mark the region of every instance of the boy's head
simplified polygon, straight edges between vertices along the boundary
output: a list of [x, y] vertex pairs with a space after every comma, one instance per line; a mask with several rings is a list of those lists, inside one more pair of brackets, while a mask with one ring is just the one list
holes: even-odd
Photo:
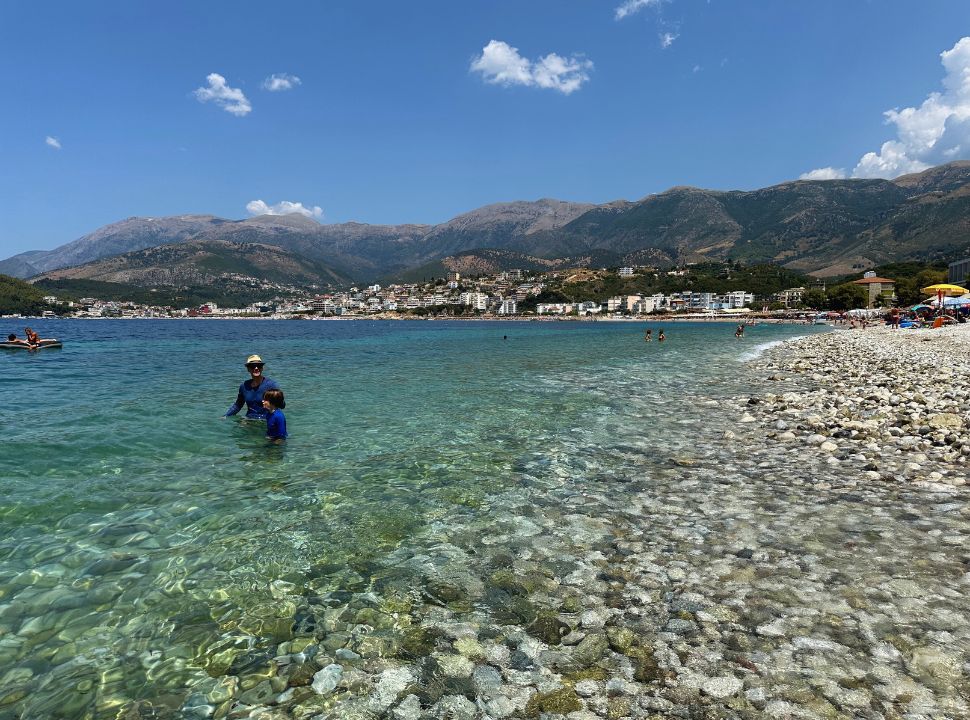
[[17, 336], [12, 333], [7, 336], [7, 340], [12, 342], [17, 340]]
[[285, 399], [282, 391], [278, 389], [270, 389], [264, 392], [263, 399], [264, 405], [267, 403], [271, 405], [275, 408], [281, 409], [285, 409]]

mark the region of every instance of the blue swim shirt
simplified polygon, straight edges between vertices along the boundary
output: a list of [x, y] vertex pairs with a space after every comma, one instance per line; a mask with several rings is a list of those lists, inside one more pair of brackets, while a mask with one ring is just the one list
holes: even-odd
[[280, 409], [276, 409], [267, 417], [267, 437], [274, 439], [283, 439], [287, 438], [287, 433], [285, 416]]
[[263, 395], [267, 389], [280, 389], [278, 383], [265, 376], [257, 389], [252, 389], [251, 380], [244, 381], [240, 386], [236, 401], [224, 415], [229, 416], [237, 414], [245, 404], [247, 408], [246, 417], [250, 419], [266, 419], [270, 413], [262, 406]]

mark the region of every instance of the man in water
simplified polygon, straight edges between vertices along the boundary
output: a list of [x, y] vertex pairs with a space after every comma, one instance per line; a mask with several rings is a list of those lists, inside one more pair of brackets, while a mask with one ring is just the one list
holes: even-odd
[[236, 400], [223, 416], [224, 418], [237, 414], [243, 407], [247, 407], [246, 418], [264, 420], [268, 417], [269, 412], [263, 405], [263, 395], [268, 390], [279, 390], [278, 384], [270, 378], [263, 375], [264, 363], [259, 355], [252, 355], [247, 358], [245, 366], [251, 377], [240, 385]]

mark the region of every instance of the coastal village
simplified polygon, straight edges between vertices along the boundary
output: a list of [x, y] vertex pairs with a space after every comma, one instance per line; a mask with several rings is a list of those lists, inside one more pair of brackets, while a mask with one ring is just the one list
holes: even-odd
[[[767, 295], [756, 295], [743, 289], [719, 293], [690, 289], [666, 293], [614, 295], [601, 302], [579, 298], [573, 301], [542, 302], [543, 294], [553, 282], [573, 282], [594, 271], [580, 269], [541, 273], [514, 269], [489, 275], [466, 277], [452, 271], [445, 277], [420, 283], [376, 284], [317, 294], [295, 287], [268, 284], [255, 278], [232, 276], [233, 281], [248, 281], [263, 290], [270, 289], [278, 293], [274, 298], [240, 307], [225, 307], [211, 301], [195, 307], [182, 308], [86, 297], [75, 301], [50, 295], [43, 299], [51, 305], [62, 305], [70, 317], [128, 317], [132, 318], [195, 317], [212, 318], [257, 317], [295, 318], [304, 317], [480, 317], [507, 318], [515, 316], [573, 317], [614, 317], [671, 314], [740, 315], [753, 311], [802, 309], [806, 286], [792, 287]], [[869, 294], [868, 307], [890, 305], [894, 300], [893, 281], [870, 274], [856, 282], [865, 286]], [[620, 279], [630, 279], [643, 272], [657, 272], [655, 268], [622, 267], [611, 271], [604, 269], [599, 273], [615, 273]], [[684, 276], [687, 270], [675, 269], [664, 272], [667, 277]]]

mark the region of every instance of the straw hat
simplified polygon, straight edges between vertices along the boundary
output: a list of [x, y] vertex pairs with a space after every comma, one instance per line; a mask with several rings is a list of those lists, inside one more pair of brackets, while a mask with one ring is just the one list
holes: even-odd
[[252, 364], [264, 364], [264, 362], [260, 356], [256, 354], [253, 354], [248, 357], [245, 364], [247, 365]]

